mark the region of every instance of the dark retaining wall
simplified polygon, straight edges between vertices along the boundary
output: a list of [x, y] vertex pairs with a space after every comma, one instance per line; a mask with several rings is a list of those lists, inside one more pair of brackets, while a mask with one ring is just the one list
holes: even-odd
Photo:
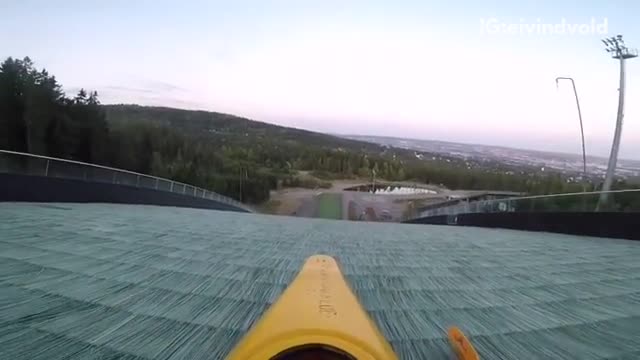
[[580, 235], [640, 240], [640, 213], [600, 212], [596, 213], [592, 212], [587, 213], [575, 212], [514, 212], [510, 213], [483, 213], [435, 216], [415, 219], [406, 222], [408, 223], [425, 224], [475, 226], [481, 227], [500, 228], [535, 231], [542, 231]]
[[65, 202], [88, 203], [115, 203], [157, 205], [209, 209], [243, 212], [248, 212], [241, 208], [209, 199], [199, 198], [181, 194], [145, 188], [138, 188], [133, 186], [80, 180], [15, 174], [0, 174], [0, 201], [33, 202]]

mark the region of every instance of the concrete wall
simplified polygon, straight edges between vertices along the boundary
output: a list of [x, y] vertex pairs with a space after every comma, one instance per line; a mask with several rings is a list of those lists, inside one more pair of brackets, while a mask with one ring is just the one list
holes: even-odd
[[420, 224], [455, 225], [513, 229], [535, 231], [542, 231], [581, 235], [640, 240], [640, 213], [624, 213], [602, 212], [597, 213], [559, 212], [513, 212], [511, 213], [485, 213], [450, 215], [445, 215], [414, 219], [406, 222]]
[[95, 182], [73, 179], [58, 178], [15, 174], [0, 174], [0, 201], [35, 202], [66, 202], [89, 203], [112, 203], [158, 205], [222, 210], [229, 211], [246, 212], [246, 210], [227, 204], [212, 200], [152, 189], [142, 188], [126, 185]]

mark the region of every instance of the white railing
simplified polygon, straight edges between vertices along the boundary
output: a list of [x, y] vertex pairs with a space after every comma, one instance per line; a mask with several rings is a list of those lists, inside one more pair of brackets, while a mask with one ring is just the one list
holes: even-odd
[[548, 211], [562, 211], [595, 212], [600, 194], [605, 193], [613, 194], [608, 205], [600, 210], [621, 212], [630, 211], [640, 211], [640, 189], [626, 189], [619, 190], [572, 193], [565, 193], [518, 197], [468, 202], [461, 199], [459, 203], [419, 211], [412, 219], [442, 215], [454, 215], [466, 213], [524, 212], [529, 211], [543, 212]]
[[233, 199], [208, 190], [191, 185], [167, 179], [121, 169], [77, 161], [19, 152], [4, 150], [0, 150], [0, 173], [16, 173], [49, 177], [66, 178], [133, 186], [181, 194], [194, 197], [207, 199], [235, 206], [248, 211], [252, 211], [249, 207]]

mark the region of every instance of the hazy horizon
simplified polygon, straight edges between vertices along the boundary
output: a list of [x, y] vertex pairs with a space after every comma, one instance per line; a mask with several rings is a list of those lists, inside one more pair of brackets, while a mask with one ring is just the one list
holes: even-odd
[[[420, 141], [429, 141], [447, 143], [459, 144], [471, 146], [480, 146], [504, 148], [513, 150], [539, 152], [553, 154], [569, 155], [578, 157], [581, 159], [583, 153], [573, 152], [568, 152], [536, 149], [517, 146], [509, 146], [492, 144], [480, 143], [462, 142], [438, 139], [430, 139], [410, 137], [401, 137], [382, 135], [373, 135], [351, 134], [330, 134], [333, 135], [343, 137], [368, 137], [391, 138], [399, 140]], [[591, 154], [587, 153], [587, 158], [597, 157], [598, 158], [608, 160], [608, 156], [603, 156], [595, 154]], [[631, 158], [619, 157], [618, 160], [625, 160], [640, 161], [640, 158]]]
[[[640, 10], [640, 3], [593, 1], [581, 2], [579, 7], [554, 2], [502, 3], [399, 1], [394, 3], [356, 0], [348, 2], [334, 0], [317, 3], [285, 1], [258, 1], [218, 2], [112, 1], [104, 3], [69, 1], [59, 5], [44, 1], [26, 1], [1, 5], [0, 30], [7, 35], [0, 56], [31, 57], [38, 67], [46, 67], [70, 93], [80, 88], [97, 90], [103, 103], [126, 103], [217, 111], [271, 123], [328, 133], [386, 136], [478, 144], [577, 154], [581, 152], [577, 114], [570, 82], [563, 83], [556, 89], [556, 76], [574, 76], [581, 101], [588, 155], [609, 157], [617, 107], [618, 63], [609, 57], [599, 39], [621, 33], [630, 47], [640, 47], [640, 28], [632, 14]], [[631, 59], [628, 63], [625, 121], [620, 158], [640, 159], [640, 106], [636, 100], [640, 83], [640, 59]]]

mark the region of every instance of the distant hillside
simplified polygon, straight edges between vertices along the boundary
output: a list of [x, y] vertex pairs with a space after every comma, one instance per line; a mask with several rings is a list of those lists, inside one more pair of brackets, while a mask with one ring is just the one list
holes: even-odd
[[[367, 137], [352, 139], [265, 123], [227, 114], [160, 107], [147, 107], [135, 105], [104, 105], [104, 109], [107, 122], [117, 138], [127, 137], [136, 145], [123, 152], [127, 154], [147, 153], [157, 160], [146, 170], [147, 159], [135, 156], [139, 162], [126, 167], [211, 188], [233, 197], [241, 186], [244, 191], [250, 189], [252, 193], [243, 194], [242, 199], [257, 202], [268, 198], [268, 191], [281, 183], [285, 186], [300, 186], [296, 171], [310, 171], [320, 177], [368, 178], [374, 174], [379, 178], [391, 180], [410, 180], [441, 185], [454, 189], [504, 190], [534, 193], [566, 192], [581, 188], [579, 184], [567, 181], [557, 173], [543, 170], [535, 164], [525, 164], [505, 158], [461, 156], [468, 150], [451, 143], [441, 143], [428, 149], [402, 139]], [[178, 146], [172, 139], [179, 135]], [[125, 164], [129, 156], [119, 161]], [[476, 148], [476, 154], [484, 151]]]
[[380, 153], [385, 151], [385, 147], [371, 142], [350, 139], [294, 128], [275, 125], [223, 113], [187, 110], [163, 107], [150, 107], [135, 105], [103, 105], [106, 114], [107, 122], [115, 124], [122, 123], [143, 122], [166, 126], [182, 131], [190, 135], [202, 136], [223, 139], [227, 141], [242, 142], [255, 142], [264, 139], [275, 140], [286, 143], [295, 143], [315, 147], [331, 149], [341, 149], [353, 151], [363, 151], [369, 153]]
[[268, 199], [270, 190], [281, 186], [302, 187], [325, 186], [321, 181], [313, 184], [299, 176], [299, 171], [312, 172], [317, 178], [369, 178], [375, 173], [377, 177], [392, 180], [404, 180], [406, 175], [402, 159], [414, 159], [412, 151], [387, 147], [377, 144], [298, 129], [269, 124], [227, 114], [160, 107], [147, 107], [135, 105], [103, 105], [102, 108], [118, 158], [113, 163], [123, 168], [173, 179], [207, 188], [243, 201], [260, 203]]

